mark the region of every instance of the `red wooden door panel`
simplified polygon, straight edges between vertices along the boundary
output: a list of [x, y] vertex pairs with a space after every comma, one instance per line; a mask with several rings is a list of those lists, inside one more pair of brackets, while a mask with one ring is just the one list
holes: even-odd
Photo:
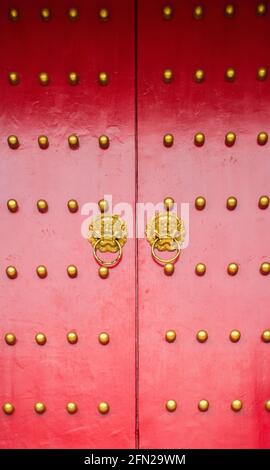
[[[262, 210], [258, 206], [259, 197], [270, 194], [269, 179], [269, 144], [259, 145], [256, 138], [259, 132], [269, 132], [270, 121], [269, 102], [269, 79], [257, 80], [257, 69], [269, 66], [269, 30], [270, 13], [257, 15], [257, 1], [233, 2], [235, 10], [233, 17], [224, 16], [226, 1], [202, 1], [203, 17], [196, 19], [192, 16], [197, 2], [168, 2], [174, 12], [171, 20], [164, 20], [162, 12], [165, 2], [140, 0], [138, 11], [138, 195], [140, 201], [157, 203], [170, 195], [178, 203], [189, 203], [189, 245], [183, 251], [172, 276], [165, 276], [162, 269], [151, 259], [150, 245], [143, 239], [139, 240], [139, 341], [140, 347], [139, 410], [140, 444], [141, 448], [154, 447], [223, 447], [270, 447], [270, 415], [264, 406], [270, 395], [269, 364], [269, 345], [261, 339], [262, 331], [269, 329], [269, 276], [260, 274], [260, 264], [269, 261], [269, 209]], [[163, 146], [163, 135], [173, 133], [175, 143], [170, 148]], [[207, 199], [204, 210], [196, 210], [194, 202], [199, 195]], [[239, 201], [234, 211], [226, 209], [226, 201], [232, 195]], [[194, 135], [200, 132], [205, 135], [204, 146], [194, 146]], [[229, 132], [236, 133], [236, 140], [233, 146], [225, 145], [225, 135]], [[208, 340], [202, 344], [195, 338], [199, 330], [207, 330]], [[205, 72], [204, 82], [195, 82], [193, 73], [200, 68]], [[165, 340], [165, 332], [171, 329], [176, 330], [176, 340], [170, 343]], [[206, 273], [202, 277], [195, 274], [196, 263], [206, 264]], [[238, 273], [234, 276], [227, 274], [227, 264], [238, 263]], [[164, 69], [172, 69], [173, 77], [171, 83], [163, 83]], [[234, 343], [228, 338], [234, 328], [241, 332], [240, 340]], [[235, 68], [235, 81], [225, 80], [225, 73], [228, 68]], [[173, 412], [166, 411], [167, 400], [175, 400], [178, 408]], [[234, 400], [242, 401], [242, 409], [237, 412], [230, 408]], [[208, 411], [200, 411], [198, 405], [201, 400], [208, 400]]]
[[[81, 225], [88, 216], [80, 212], [86, 202], [98, 202], [105, 194], [112, 195], [114, 205], [124, 200], [133, 206], [135, 191], [134, 125], [134, 2], [106, 0], [110, 18], [105, 22], [98, 16], [105, 3], [98, 0], [58, 1], [19, 1], [2, 1], [0, 9], [0, 25], [1, 49], [0, 53], [1, 135], [0, 165], [1, 183], [0, 303], [1, 321], [1, 376], [0, 403], [12, 403], [16, 409], [11, 416], [1, 412], [0, 447], [116, 447], [133, 447], [135, 443], [135, 405], [134, 318], [135, 306], [134, 239], [130, 238], [125, 246], [122, 261], [106, 280], [100, 278], [89, 243], [81, 236]], [[79, 137], [79, 147], [73, 150], [68, 146], [68, 136], [74, 133]], [[110, 147], [105, 150], [100, 148], [98, 139], [103, 133], [110, 138]], [[4, 271], [8, 265], [16, 266], [18, 274], [16, 279], [9, 279]], [[7, 209], [7, 201], [12, 198], [17, 200], [20, 209], [14, 214]], [[74, 198], [79, 202], [78, 213], [68, 212], [67, 201]], [[8, 146], [7, 136], [15, 134], [19, 140], [19, 148], [13, 149]], [[35, 205], [40, 198], [48, 202], [48, 212], [40, 213]], [[37, 137], [44, 134], [49, 138], [49, 148], [40, 149]], [[35, 272], [38, 265], [45, 265], [49, 275], [41, 280]], [[17, 336], [16, 345], [8, 345], [3, 338], [8, 331]], [[48, 341], [43, 346], [36, 344], [35, 335], [39, 332], [45, 333]], [[74, 329], [78, 336], [78, 342], [70, 345], [65, 335]], [[78, 277], [69, 279], [66, 269], [71, 264], [78, 268]], [[103, 415], [97, 410], [100, 402], [108, 402], [111, 411]], [[33, 410], [37, 401], [46, 404], [46, 412], [40, 415]], [[100, 344], [98, 339], [100, 332], [108, 332], [110, 339], [107, 345]], [[109, 79], [107, 86], [99, 85], [99, 72], [107, 72]], [[45, 6], [51, 10], [50, 21], [41, 20], [40, 13]], [[38, 75], [45, 71], [49, 77], [49, 85], [41, 86]], [[66, 404], [74, 401], [78, 408], [77, 414], [68, 414]], [[67, 77], [71, 71], [78, 74], [79, 82], [73, 86]], [[18, 73], [19, 83], [11, 85], [8, 77], [11, 72]], [[19, 13], [17, 22], [9, 18], [10, 8], [16, 8]], [[69, 8], [77, 7], [78, 17], [73, 20], [69, 17]]]

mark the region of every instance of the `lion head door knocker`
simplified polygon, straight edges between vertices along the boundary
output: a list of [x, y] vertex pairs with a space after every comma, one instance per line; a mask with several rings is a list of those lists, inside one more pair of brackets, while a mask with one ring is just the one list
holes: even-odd
[[[101, 214], [94, 217], [90, 222], [88, 234], [88, 240], [91, 244], [93, 249], [93, 255], [95, 259], [100, 266], [99, 271], [99, 276], [102, 278], [107, 278], [109, 274], [109, 269], [115, 267], [120, 261], [122, 257], [122, 249], [127, 240], [127, 227], [125, 222], [116, 214], [104, 214], [108, 209], [108, 204], [106, 200], [102, 200], [98, 203]], [[117, 255], [111, 260], [105, 260], [97, 253], [114, 253]]]
[[[180, 256], [181, 246], [184, 240], [185, 235], [184, 222], [178, 217], [177, 213], [171, 211], [174, 205], [174, 201], [171, 197], [164, 198], [164, 204], [166, 211], [157, 213], [148, 223], [146, 229], [146, 237], [148, 242], [151, 246], [151, 252], [153, 257], [156, 262], [164, 267], [164, 273], [167, 275], [172, 275], [174, 271], [174, 265]], [[175, 252], [174, 256], [167, 258], [162, 257], [156, 252]]]

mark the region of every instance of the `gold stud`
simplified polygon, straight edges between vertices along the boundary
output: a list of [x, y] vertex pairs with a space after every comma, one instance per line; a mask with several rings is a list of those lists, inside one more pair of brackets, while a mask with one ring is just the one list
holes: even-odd
[[165, 147], [172, 147], [174, 142], [174, 136], [172, 134], [168, 133], [169, 134], [165, 134], [163, 138], [163, 143]]
[[8, 76], [10, 84], [13, 85], [17, 85], [19, 82], [20, 81], [19, 74], [15, 72], [10, 72]]
[[13, 8], [11, 8], [9, 12], [9, 16], [10, 20], [15, 21], [17, 21], [19, 18], [19, 13], [17, 9]]
[[270, 342], [270, 330], [268, 329], [266, 330], [264, 330], [261, 336], [263, 342], [268, 343]]
[[43, 8], [41, 11], [41, 19], [44, 21], [48, 21], [50, 18], [51, 17], [51, 13], [49, 9], [47, 8]]
[[209, 404], [208, 400], [203, 399], [199, 401], [198, 405], [198, 409], [203, 412], [206, 412], [209, 408]]
[[229, 18], [233, 17], [234, 13], [235, 13], [235, 9], [233, 4], [228, 4], [227, 6], [226, 4], [225, 11], [225, 16]]
[[197, 333], [196, 337], [199, 342], [202, 343], [206, 342], [208, 338], [208, 334], [206, 330], [199, 330]]
[[204, 81], [205, 75], [204, 71], [201, 69], [199, 69], [195, 71], [194, 78], [196, 82], [200, 83]]
[[231, 408], [232, 410], [237, 412], [241, 410], [242, 408], [242, 404], [241, 400], [235, 399], [237, 400], [233, 400], [231, 403]]
[[100, 333], [98, 338], [100, 343], [100, 344], [105, 345], [107, 345], [109, 343], [110, 339], [109, 334], [105, 332], [101, 332], [103, 333]]
[[109, 18], [109, 12], [107, 8], [102, 8], [101, 10], [100, 8], [99, 14], [99, 18], [103, 21], [107, 21]]
[[67, 206], [70, 212], [72, 213], [76, 213], [78, 210], [78, 202], [75, 200], [74, 199], [70, 199], [67, 204]]
[[198, 263], [195, 268], [195, 271], [198, 276], [203, 276], [205, 274], [206, 270], [206, 265], [203, 263]]
[[257, 5], [257, 9], [256, 11], [258, 16], [264, 16], [266, 14], [267, 8], [265, 3], [260, 3]]
[[226, 206], [228, 210], [234, 210], [237, 206], [237, 199], [234, 197], [232, 196], [227, 199], [227, 201]]
[[70, 278], [76, 278], [78, 273], [77, 267], [74, 265], [69, 265], [67, 268], [67, 273]]
[[44, 72], [40, 72], [42, 73], [39, 73], [39, 83], [43, 86], [44, 86], [48, 85], [49, 81], [49, 78], [48, 73]]
[[174, 264], [169, 262], [164, 265], [164, 272], [167, 276], [171, 276], [174, 272]]
[[39, 345], [45, 345], [47, 341], [46, 335], [44, 333], [40, 332], [35, 335], [36, 344], [37, 343]]
[[102, 279], [106, 279], [109, 275], [109, 271], [108, 267], [104, 266], [101, 266], [99, 269], [99, 275]]
[[9, 199], [7, 202], [7, 206], [9, 211], [14, 213], [17, 212], [18, 208], [18, 204], [16, 200], [14, 199]]
[[40, 148], [43, 149], [47, 149], [49, 145], [49, 141], [47, 136], [43, 135], [40, 135], [38, 138], [38, 143]]
[[70, 8], [69, 11], [69, 18], [74, 21], [78, 19], [79, 15], [78, 9], [76, 8]]
[[173, 15], [173, 11], [172, 7], [167, 5], [163, 9], [163, 17], [165, 20], [169, 20], [171, 19]]
[[230, 82], [234, 81], [236, 77], [236, 73], [234, 68], [228, 68], [226, 71], [225, 76], [226, 80]]
[[6, 269], [6, 273], [9, 278], [11, 279], [15, 279], [17, 276], [18, 275], [16, 267], [12, 266], [8, 266]]
[[48, 204], [45, 199], [41, 199], [37, 201], [37, 207], [38, 211], [42, 213], [46, 213], [48, 210]]
[[105, 72], [100, 72], [98, 76], [98, 78], [99, 84], [104, 86], [108, 84], [108, 74]]
[[69, 414], [75, 414], [78, 410], [77, 404], [73, 402], [69, 402], [68, 404], [67, 402], [66, 409]]
[[166, 83], [168, 83], [172, 82], [173, 78], [173, 71], [170, 69], [165, 69], [163, 72], [163, 81]]
[[14, 135], [9, 135], [11, 136], [8, 136], [7, 140], [9, 147], [13, 149], [17, 149], [19, 146], [19, 142], [18, 137]]
[[175, 330], [167, 330], [165, 336], [166, 341], [170, 343], [174, 342], [176, 339], [176, 334]]
[[76, 85], [79, 81], [79, 77], [77, 73], [75, 72], [70, 72], [68, 75], [68, 79], [70, 84], [72, 85]]
[[9, 332], [5, 334], [5, 342], [9, 345], [15, 345], [16, 343], [16, 338], [15, 334], [14, 334], [10, 332]]
[[260, 267], [260, 270], [261, 274], [266, 275], [268, 275], [270, 272], [270, 263], [268, 262], [263, 262]]
[[203, 146], [205, 141], [205, 137], [203, 133], [199, 132], [200, 133], [196, 133], [194, 137], [194, 144], [199, 147]]
[[236, 138], [236, 134], [232, 132], [228, 132], [225, 137], [225, 144], [229, 147], [233, 146], [235, 144]]
[[203, 210], [205, 208], [206, 204], [206, 199], [204, 197], [200, 196], [195, 199], [195, 206], [197, 210]]
[[257, 143], [262, 146], [266, 144], [268, 140], [268, 134], [265, 132], [260, 132], [257, 137]]
[[196, 6], [193, 13], [193, 17], [198, 20], [199, 18], [200, 20], [203, 16], [203, 7], [199, 5], [200, 6]]
[[67, 341], [71, 344], [76, 344], [78, 341], [78, 336], [76, 332], [75, 331], [71, 331], [67, 333]]
[[165, 209], [168, 211], [172, 210], [174, 206], [174, 199], [171, 197], [166, 197], [163, 202], [164, 204]]
[[267, 69], [264, 67], [260, 67], [259, 69], [258, 67], [257, 74], [257, 79], [261, 81], [265, 80], [267, 77]]
[[106, 402], [100, 402], [98, 406], [98, 411], [102, 414], [107, 414], [109, 412], [110, 408], [108, 403]]
[[264, 209], [268, 208], [269, 204], [269, 197], [265, 195], [263, 196], [261, 196], [258, 203], [260, 209]]
[[70, 147], [71, 149], [75, 149], [79, 147], [79, 140], [77, 136], [78, 135], [72, 134], [68, 137], [69, 148]]
[[234, 263], [230, 263], [227, 267], [227, 271], [229, 275], [233, 276], [237, 274], [238, 270], [238, 264]]
[[100, 148], [105, 149], [107, 149], [109, 147], [110, 143], [108, 136], [104, 135], [101, 135], [99, 138], [99, 144]]
[[8, 415], [10, 415], [14, 413], [15, 409], [13, 405], [14, 404], [12, 404], [8, 402], [7, 402], [3, 404], [2, 408], [4, 413]]
[[174, 412], [176, 410], [177, 406], [177, 404], [175, 400], [174, 400], [171, 399], [166, 402], [166, 407], [167, 411], [172, 412]]
[[270, 411], [270, 400], [266, 400], [265, 403], [265, 407], [266, 411]]
[[47, 277], [47, 269], [44, 265], [40, 265], [36, 268], [36, 272], [38, 276], [38, 277], [42, 278], [42, 279]]
[[241, 337], [241, 334], [239, 330], [235, 329], [231, 331], [230, 334], [229, 339], [230, 337], [231, 342], [235, 343], [239, 341]]
[[104, 199], [100, 200], [98, 203], [99, 209], [101, 213], [107, 212], [109, 207], [108, 202]]
[[34, 408], [35, 412], [39, 414], [43, 414], [46, 410], [46, 408], [45, 404], [41, 402], [37, 402], [36, 404], [35, 402]]

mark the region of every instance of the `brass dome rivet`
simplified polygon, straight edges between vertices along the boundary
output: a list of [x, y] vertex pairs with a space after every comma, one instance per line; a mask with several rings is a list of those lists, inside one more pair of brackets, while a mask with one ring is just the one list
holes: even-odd
[[197, 19], [201, 19], [203, 16], [203, 7], [199, 5], [195, 7], [193, 12], [193, 16], [197, 21]]
[[67, 268], [67, 273], [70, 278], [76, 278], [78, 273], [77, 267], [74, 265], [69, 265]]
[[263, 342], [268, 343], [270, 342], [270, 330], [268, 329], [266, 330], [264, 330], [261, 336]]
[[230, 82], [234, 81], [236, 77], [236, 73], [234, 68], [228, 68], [226, 71], [225, 76], [226, 80]]
[[40, 135], [38, 138], [38, 143], [40, 148], [43, 149], [47, 149], [49, 145], [49, 141], [47, 136], [45, 135]]
[[167, 411], [172, 412], [174, 412], [177, 408], [177, 404], [175, 400], [174, 400], [171, 399], [166, 402], [166, 407]]
[[265, 409], [266, 411], [270, 411], [270, 400], [266, 400], [264, 406], [265, 404]]
[[38, 277], [42, 278], [42, 279], [47, 277], [47, 269], [44, 265], [40, 265], [36, 268], [36, 272], [38, 276]]
[[230, 263], [227, 267], [227, 271], [229, 275], [233, 276], [237, 274], [238, 272], [238, 264], [237, 264], [233, 262], [234, 263]]
[[47, 341], [46, 335], [44, 333], [40, 332], [35, 335], [36, 344], [37, 343], [39, 345], [45, 345]]
[[108, 202], [104, 199], [101, 199], [98, 203], [99, 209], [101, 213], [107, 212], [109, 207], [109, 206]]
[[208, 334], [206, 330], [199, 330], [197, 333], [196, 337], [199, 342], [202, 343], [206, 342], [208, 338]]
[[241, 410], [243, 405], [242, 404], [241, 400], [236, 399], [231, 402], [231, 408], [232, 410], [237, 412]]
[[177, 337], [175, 330], [167, 330], [165, 336], [166, 341], [170, 343], [174, 342], [176, 339], [176, 335]]
[[165, 69], [163, 72], [163, 81], [166, 83], [170, 83], [173, 79], [173, 71], [170, 69]]
[[266, 275], [268, 275], [270, 272], [270, 263], [268, 262], [263, 262], [260, 267], [260, 270], [261, 274]]
[[257, 6], [257, 7], [256, 11], [258, 16], [263, 16], [265, 15], [267, 11], [267, 7], [265, 3], [259, 3]]
[[235, 144], [236, 138], [236, 134], [233, 132], [228, 132], [225, 137], [225, 144], [229, 147], [233, 146]]
[[261, 81], [265, 80], [267, 77], [267, 69], [264, 67], [260, 67], [259, 69], [258, 67], [257, 74], [257, 79]]
[[16, 338], [15, 334], [14, 334], [10, 332], [9, 332], [5, 334], [5, 342], [9, 345], [15, 345], [16, 343]]
[[174, 199], [171, 197], [166, 197], [163, 202], [164, 204], [165, 209], [168, 211], [172, 210], [174, 206]]
[[77, 136], [78, 135], [72, 134], [68, 137], [69, 148], [70, 147], [72, 149], [77, 149], [79, 146], [79, 140]]
[[46, 408], [45, 404], [41, 402], [37, 402], [36, 404], [35, 402], [34, 408], [35, 412], [39, 414], [43, 414], [46, 410]]
[[76, 85], [79, 81], [79, 77], [77, 73], [75, 72], [70, 72], [68, 75], [68, 79], [70, 84], [72, 85]]
[[75, 331], [71, 331], [67, 333], [67, 341], [71, 344], [76, 344], [78, 341], [78, 336], [76, 332]]
[[18, 211], [18, 204], [16, 200], [14, 199], [9, 199], [7, 202], [7, 206], [9, 211], [14, 213]]
[[78, 202], [75, 200], [74, 199], [70, 199], [67, 204], [67, 206], [70, 212], [72, 213], [76, 213], [78, 210]]
[[205, 274], [206, 270], [206, 265], [203, 263], [198, 263], [195, 268], [195, 271], [198, 276], [203, 276]]
[[200, 69], [199, 69], [195, 71], [194, 78], [196, 82], [200, 83], [204, 81], [205, 77], [205, 75], [204, 70]]
[[109, 275], [109, 271], [108, 267], [104, 266], [101, 266], [99, 269], [99, 275], [102, 279], [106, 279]]
[[99, 18], [103, 21], [107, 21], [109, 18], [109, 12], [107, 8], [102, 8], [101, 10], [100, 8], [99, 14]]
[[229, 337], [231, 342], [235, 343], [239, 341], [241, 337], [241, 334], [239, 330], [235, 329], [230, 332], [230, 336]]
[[9, 16], [10, 20], [15, 21], [17, 21], [19, 18], [19, 11], [17, 9], [13, 8], [12, 7], [9, 11]]
[[169, 20], [171, 19], [173, 15], [173, 11], [172, 7], [167, 5], [163, 9], [163, 17], [165, 20]]
[[207, 411], [209, 408], [209, 404], [208, 400], [203, 399], [199, 401], [198, 405], [198, 409], [203, 412]]
[[14, 413], [15, 409], [13, 405], [14, 404], [12, 404], [8, 402], [7, 402], [3, 404], [2, 408], [4, 413], [8, 415], [10, 415]]
[[225, 16], [229, 18], [233, 17], [234, 13], [235, 13], [235, 9], [233, 4], [228, 4], [227, 6], [226, 4], [225, 11]]
[[79, 13], [77, 8], [70, 8], [69, 11], [69, 18], [74, 21], [75, 20], [77, 20], [79, 16]]
[[48, 210], [48, 203], [43, 199], [39, 199], [37, 202], [37, 207], [38, 211], [42, 213], [46, 213]]
[[10, 72], [8, 76], [10, 84], [13, 85], [17, 85], [19, 82], [20, 81], [19, 74], [15, 72]]
[[167, 276], [171, 276], [174, 272], [174, 264], [169, 262], [164, 265], [164, 272]]
[[100, 343], [100, 344], [105, 345], [107, 345], [109, 343], [110, 339], [109, 334], [105, 332], [101, 332], [103, 333], [100, 333], [98, 339]]
[[268, 134], [265, 132], [260, 132], [257, 137], [257, 143], [260, 145], [265, 145], [267, 143], [268, 139]]
[[109, 147], [110, 143], [108, 136], [104, 135], [101, 135], [99, 138], [99, 144], [100, 148], [105, 149], [107, 149]]
[[98, 411], [102, 414], [107, 414], [109, 412], [110, 408], [108, 403], [106, 402], [100, 402], [98, 406]]
[[197, 210], [203, 210], [205, 208], [206, 204], [206, 199], [204, 197], [200, 196], [198, 196], [195, 200], [195, 206]]
[[268, 208], [269, 204], [269, 197], [265, 195], [261, 196], [259, 200], [258, 205], [260, 209], [264, 209]]
[[226, 206], [228, 210], [234, 210], [237, 206], [237, 199], [234, 197], [232, 196], [227, 199]]
[[17, 276], [18, 275], [16, 267], [12, 266], [8, 266], [6, 269], [6, 273], [9, 278], [11, 279], [15, 279]]
[[98, 76], [98, 80], [100, 85], [104, 85], [103, 86], [108, 84], [108, 74], [105, 72], [100, 72]]
[[48, 85], [49, 81], [49, 78], [48, 73], [44, 72], [40, 72], [42, 73], [39, 73], [39, 83], [43, 86], [44, 86]]
[[168, 133], [169, 134], [165, 134], [163, 138], [163, 143], [165, 147], [172, 147], [174, 142], [174, 136], [172, 134]]
[[196, 133], [194, 137], [194, 144], [199, 147], [203, 146], [205, 141], [205, 135], [203, 133], [199, 132], [200, 133]]
[[69, 402], [68, 404], [67, 402], [66, 409], [69, 414], [75, 414], [78, 410], [77, 404], [73, 402]]
[[18, 137], [14, 135], [9, 135], [11, 136], [8, 136], [7, 140], [9, 147], [13, 149], [17, 149], [19, 146], [19, 142]]
[[43, 8], [41, 11], [40, 16], [41, 14], [41, 19], [44, 21], [48, 21], [50, 19], [51, 15], [51, 13], [49, 9], [47, 8]]

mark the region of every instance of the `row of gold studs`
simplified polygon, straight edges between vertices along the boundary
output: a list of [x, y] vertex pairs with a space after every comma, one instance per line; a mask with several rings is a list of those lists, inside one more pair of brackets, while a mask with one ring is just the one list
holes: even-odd
[[[230, 406], [232, 410], [232, 411], [239, 412], [243, 407], [243, 403], [240, 399], [236, 399], [231, 402]], [[208, 411], [210, 405], [208, 400], [204, 399], [203, 399], [199, 401], [198, 406], [199, 411], [205, 412]], [[167, 411], [172, 412], [176, 411], [177, 407], [177, 403], [176, 400], [171, 399], [167, 401], [165, 406], [166, 406]], [[270, 400], [266, 400], [264, 403], [264, 407], [266, 411], [270, 411]]]
[[[224, 78], [229, 82], [233, 82], [236, 78], [236, 71], [234, 68], [230, 67], [225, 70]], [[196, 83], [201, 83], [205, 80], [206, 76], [205, 71], [202, 69], [197, 69], [194, 73], [193, 77]], [[266, 67], [259, 67], [256, 72], [256, 76], [257, 80], [262, 81], [263, 81], [267, 79], [268, 71]], [[172, 69], [168, 68], [163, 71], [163, 81], [168, 84], [172, 82], [174, 77], [174, 73]]]
[[[7, 415], [11, 415], [13, 414], [15, 410], [15, 406], [10, 402], [5, 402], [2, 406], [2, 408], [3, 412]], [[100, 414], [106, 414], [110, 411], [110, 407], [108, 403], [104, 401], [103, 401], [98, 404], [97, 408]], [[34, 405], [34, 411], [39, 414], [43, 414], [46, 410], [46, 405], [42, 402], [36, 402]], [[66, 411], [70, 414], [74, 414], [78, 411], [78, 407], [76, 403], [74, 402], [70, 402], [66, 404]]]
[[[162, 11], [164, 20], [168, 20], [172, 19], [174, 15], [174, 11], [172, 6], [168, 5], [164, 6]], [[197, 20], [202, 19], [205, 14], [205, 11], [203, 6], [201, 5], [197, 5], [193, 10], [193, 18]], [[225, 17], [230, 18], [232, 18], [235, 14], [235, 5], [233, 4], [227, 4], [224, 9], [224, 13]], [[264, 16], [267, 12], [267, 5], [264, 3], [259, 3], [256, 7], [255, 13], [259, 16]]]
[[[37, 208], [40, 213], [45, 213], [47, 212], [49, 208], [48, 203], [47, 201], [43, 199], [39, 199], [36, 204]], [[7, 202], [7, 206], [10, 212], [15, 213], [19, 210], [19, 205], [16, 199], [9, 199]], [[71, 199], [67, 202], [67, 206], [68, 210], [72, 213], [76, 213], [78, 211], [79, 207], [78, 203], [75, 199]]]
[[[226, 133], [224, 140], [225, 145], [229, 147], [231, 147], [235, 144], [236, 140], [236, 134], [231, 131]], [[195, 145], [199, 147], [204, 145], [205, 141], [205, 134], [201, 132], [199, 132], [194, 135], [194, 139], [193, 140]], [[174, 135], [170, 133], [166, 133], [163, 137], [163, 143], [165, 147], [172, 147], [174, 143]], [[268, 135], [266, 132], [262, 131], [257, 134], [256, 140], [259, 145], [264, 145], [267, 143], [268, 139]]]
[[[227, 272], [229, 276], [234, 276], [238, 273], [239, 269], [239, 265], [234, 262], [227, 265]], [[10, 265], [6, 269], [6, 274], [9, 279], [16, 279], [18, 276], [18, 272], [15, 266]], [[39, 265], [36, 269], [36, 273], [39, 278], [43, 279], [48, 276], [48, 271], [45, 265]], [[66, 270], [67, 274], [70, 278], [76, 278], [78, 275], [78, 268], [74, 265], [69, 265]], [[263, 275], [270, 275], [270, 262], [264, 262], [260, 264], [259, 272]], [[195, 267], [195, 271], [196, 275], [200, 276], [204, 276], [206, 272], [206, 265], [203, 263], [198, 263]]]
[[[42, 8], [40, 12], [40, 18], [44, 21], [49, 21], [52, 17], [52, 13], [50, 9], [48, 8]], [[9, 16], [10, 20], [14, 21], [18, 21], [20, 18], [20, 14], [19, 10], [15, 8], [11, 8], [9, 11]], [[72, 8], [68, 9], [68, 16], [72, 21], [79, 19], [79, 12], [78, 8]], [[109, 12], [107, 8], [101, 8], [98, 13], [99, 20], [106, 21], [109, 19]]]
[[[10, 84], [13, 85], [17, 85], [21, 82], [21, 78], [19, 73], [13, 71], [8, 74], [8, 79]], [[109, 76], [107, 72], [103, 71], [98, 73], [97, 77], [97, 81], [98, 81], [100, 85], [107, 85], [109, 82]], [[38, 74], [38, 80], [40, 84], [40, 85], [47, 86], [50, 82], [50, 77], [48, 73], [46, 72], [42, 72]], [[68, 73], [68, 82], [72, 85], [77, 85], [79, 82], [79, 75], [78, 73], [73, 71], [73, 72]]]

